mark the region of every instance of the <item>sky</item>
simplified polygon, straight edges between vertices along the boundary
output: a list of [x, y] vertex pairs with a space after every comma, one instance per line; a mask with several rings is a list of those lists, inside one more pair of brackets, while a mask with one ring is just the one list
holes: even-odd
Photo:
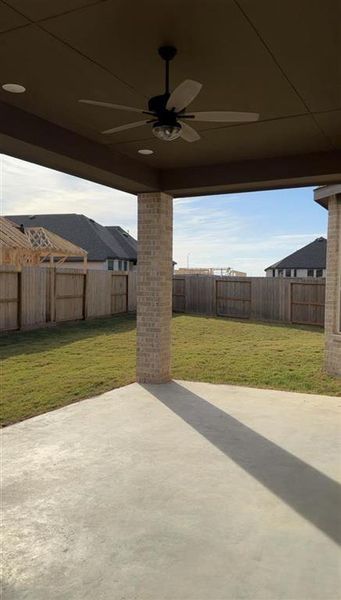
[[[263, 276], [265, 268], [327, 232], [327, 211], [313, 201], [313, 187], [295, 189], [174, 199], [174, 248], [173, 255], [178, 267], [230, 267], [254, 276]], [[22, 214], [77, 213], [86, 215], [104, 225], [119, 225], [128, 230], [133, 236], [137, 236], [137, 202], [135, 196], [33, 164], [4, 155], [0, 155], [0, 189], [1, 215]]]

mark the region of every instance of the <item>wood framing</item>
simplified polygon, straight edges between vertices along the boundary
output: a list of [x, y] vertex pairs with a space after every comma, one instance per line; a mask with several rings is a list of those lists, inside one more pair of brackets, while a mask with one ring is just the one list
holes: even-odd
[[14, 223], [8, 219], [0, 216], [0, 264], [18, 266], [25, 264], [35, 265], [39, 264], [40, 257], [38, 251], [32, 247], [30, 241], [22, 230]]
[[48, 259], [51, 266], [59, 267], [64, 263], [67, 258], [81, 258], [83, 261], [85, 271], [87, 267], [87, 251], [56, 234], [42, 227], [29, 227], [24, 230], [32, 248], [39, 253], [40, 263], [46, 263]]
[[61, 266], [67, 258], [74, 258], [83, 260], [84, 269], [86, 272], [87, 266], [87, 252], [78, 246], [50, 231], [42, 227], [35, 227], [25, 228], [21, 227], [4, 217], [0, 217], [0, 265], [26, 266], [43, 264], [45, 266]]

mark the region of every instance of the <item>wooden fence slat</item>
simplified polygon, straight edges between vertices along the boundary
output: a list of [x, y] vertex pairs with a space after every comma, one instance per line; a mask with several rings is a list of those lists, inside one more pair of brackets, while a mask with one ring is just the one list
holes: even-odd
[[0, 330], [5, 331], [16, 330], [19, 326], [18, 316], [19, 298], [19, 279], [20, 275], [17, 270], [10, 266], [5, 265], [0, 267]]
[[127, 295], [128, 289], [128, 279], [127, 275], [113, 273], [111, 281], [111, 314], [116, 314], [126, 312], [128, 309]]
[[62, 321], [69, 321], [83, 319], [83, 305], [84, 283], [85, 274], [81, 271], [76, 272], [73, 270], [68, 272], [66, 271], [56, 271], [55, 300], [55, 318], [57, 322]]
[[250, 319], [251, 307], [251, 282], [248, 280], [238, 280], [233, 279], [216, 279], [217, 315], [238, 318]]
[[46, 301], [47, 269], [38, 266], [30, 267], [23, 267], [21, 273], [21, 279], [20, 292], [21, 298], [20, 325], [22, 328], [33, 327], [46, 322]]
[[184, 278], [185, 284], [185, 310], [190, 313], [206, 315], [214, 315], [216, 311], [215, 277], [196, 275], [189, 275]]
[[173, 312], [186, 312], [186, 301], [185, 282], [184, 278], [173, 277]]
[[325, 286], [322, 282], [314, 283], [310, 281], [306, 282], [301, 281], [299, 282], [291, 282], [291, 322], [299, 324], [324, 325], [325, 290]]
[[86, 306], [87, 318], [103, 316], [109, 316], [111, 313], [111, 271], [92, 270], [87, 272]]

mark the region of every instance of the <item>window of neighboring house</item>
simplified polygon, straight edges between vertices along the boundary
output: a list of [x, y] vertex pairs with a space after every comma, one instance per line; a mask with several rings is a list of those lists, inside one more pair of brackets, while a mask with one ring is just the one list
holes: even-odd
[[286, 269], [285, 273], [286, 277], [291, 277], [291, 269]]
[[307, 272], [307, 276], [310, 277], [314, 277], [314, 269], [308, 269]]
[[297, 269], [294, 269], [293, 272], [293, 277], [297, 277]]
[[124, 261], [124, 271], [127, 271], [128, 269], [128, 262], [126, 261]]
[[119, 260], [118, 263], [118, 270], [121, 271], [122, 271], [122, 260]]
[[114, 261], [112, 259], [108, 259], [107, 263], [108, 265], [108, 270], [112, 270], [110, 271], [114, 270]]
[[272, 271], [272, 276], [275, 277], [276, 275], [276, 271], [274, 268]]
[[316, 275], [317, 279], [319, 277], [323, 277], [323, 269], [316, 269]]
[[283, 269], [279, 269], [278, 271], [278, 275], [279, 277], [283, 277]]

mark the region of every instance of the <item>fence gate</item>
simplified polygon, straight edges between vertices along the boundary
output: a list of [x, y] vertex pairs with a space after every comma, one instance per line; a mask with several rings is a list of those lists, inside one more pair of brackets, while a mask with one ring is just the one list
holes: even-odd
[[297, 324], [324, 325], [325, 293], [325, 284], [309, 283], [299, 283], [291, 282], [291, 322]]
[[128, 276], [124, 274], [125, 275], [111, 274], [111, 314], [114, 314], [127, 312], [128, 308]]
[[173, 278], [173, 312], [185, 312], [185, 279]]
[[61, 272], [56, 271], [55, 290], [55, 319], [57, 322], [62, 321], [71, 321], [85, 318], [85, 274], [73, 271], [67, 272], [66, 270]]
[[218, 316], [222, 316], [240, 318], [246, 319], [250, 318], [251, 310], [251, 281], [246, 281], [216, 280], [216, 308]]

